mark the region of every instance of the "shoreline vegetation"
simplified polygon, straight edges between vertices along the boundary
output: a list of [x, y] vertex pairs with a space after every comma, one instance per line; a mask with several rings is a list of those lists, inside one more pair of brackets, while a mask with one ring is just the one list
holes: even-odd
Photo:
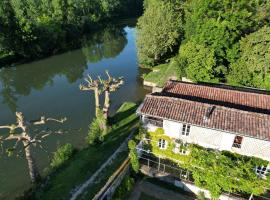
[[[148, 74], [143, 76], [144, 80], [151, 85], [163, 86], [165, 80], [172, 78], [179, 80], [184, 77], [194, 82], [224, 83], [235, 86], [242, 86], [270, 90], [270, 73], [269, 68], [270, 56], [270, 1], [263, 0], [259, 1], [253, 0], [246, 0], [234, 2], [221, 1], [217, 0], [193, 0], [189, 1], [179, 0], [175, 1], [155, 0], [144, 0], [144, 14], [138, 19], [137, 28], [137, 43], [139, 63], [140, 67], [147, 68], [153, 70]], [[171, 69], [174, 64], [176, 69]]]
[[0, 23], [1, 27], [0, 38], [0, 66], [3, 66], [27, 62], [64, 52], [71, 49], [75, 49], [79, 47], [81, 42], [78, 38], [88, 35], [102, 28], [107, 25], [126, 18], [139, 17], [142, 13], [142, 0], [96, 0], [89, 2], [70, 0], [72, 1], [58, 0], [45, 2], [32, 0], [20, 1], [10, 0], [12, 1], [0, 1]]
[[[40, 200], [45, 199], [68, 199], [75, 187], [81, 184], [95, 173], [95, 172], [111, 155], [128, 136], [133, 130], [138, 128], [139, 122], [138, 118], [135, 113], [137, 108], [137, 104], [129, 102], [124, 102], [114, 116], [110, 119], [111, 129], [105, 137], [103, 143], [91, 145], [73, 154], [71, 158], [67, 160], [57, 169], [51, 169], [51, 171], [42, 182], [38, 185], [25, 192], [24, 196], [16, 198], [22, 200], [25, 199], [36, 199]], [[117, 159], [110, 165], [111, 169], [101, 177], [99, 182], [91, 186], [91, 191], [90, 189], [86, 191], [85, 195], [79, 197], [81, 199], [85, 199], [85, 197], [91, 197], [95, 195], [95, 192], [101, 188], [115, 168], [116, 169], [128, 155], [128, 151], [124, 151], [118, 155]]]

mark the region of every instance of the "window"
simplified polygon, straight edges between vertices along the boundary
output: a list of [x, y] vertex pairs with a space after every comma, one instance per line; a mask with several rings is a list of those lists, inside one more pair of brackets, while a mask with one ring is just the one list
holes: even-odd
[[158, 144], [159, 148], [162, 149], [166, 149], [166, 141], [163, 139], [159, 139]]
[[190, 125], [184, 124], [183, 123], [182, 131], [182, 135], [187, 136], [189, 136], [190, 132]]
[[244, 138], [240, 136], [236, 136], [233, 143], [233, 147], [237, 148], [241, 148], [242, 143], [243, 139]]
[[187, 154], [187, 150], [188, 144], [186, 143], [182, 143], [180, 151], [181, 154], [186, 155]]
[[267, 167], [263, 166], [256, 166], [255, 171], [256, 175], [260, 177], [265, 177], [268, 173], [270, 171]]

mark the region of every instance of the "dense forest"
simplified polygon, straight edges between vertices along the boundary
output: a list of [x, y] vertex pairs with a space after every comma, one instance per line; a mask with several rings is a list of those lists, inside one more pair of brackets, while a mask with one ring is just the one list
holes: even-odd
[[56, 53], [64, 49], [67, 49], [76, 46], [80, 37], [84, 34], [98, 29], [106, 22], [116, 19], [125, 17], [136, 16], [142, 12], [142, 0], [79, 0], [81, 1], [73, 0], [1, 0], [0, 5], [0, 58], [14, 57], [19, 58], [36, 58]]
[[138, 25], [138, 53], [141, 66], [153, 68], [151, 67], [168, 62], [167, 67], [172, 66], [176, 66], [179, 76], [188, 78], [195, 82], [228, 83], [232, 85], [236, 85], [260, 88], [265, 89], [270, 89], [270, 1], [266, 0], [190, 0], [146, 0], [144, 4], [145, 13], [139, 20]]

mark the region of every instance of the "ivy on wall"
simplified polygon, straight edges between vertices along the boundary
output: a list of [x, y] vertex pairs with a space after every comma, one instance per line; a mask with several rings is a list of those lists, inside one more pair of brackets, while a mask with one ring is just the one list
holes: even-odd
[[[150, 150], [154, 155], [167, 158], [177, 162], [180, 167], [192, 171], [193, 176], [196, 185], [202, 188], [208, 189], [214, 199], [219, 197], [222, 192], [238, 192], [257, 195], [265, 193], [270, 187], [270, 177], [259, 177], [255, 172], [255, 166], [267, 166], [268, 162], [258, 158], [245, 156], [225, 151], [219, 151], [211, 149], [206, 149], [197, 145], [191, 144], [187, 147], [180, 146], [180, 148], [187, 148], [188, 154], [184, 155], [179, 153], [175, 153], [174, 149], [176, 145], [175, 141], [166, 135], [164, 133], [164, 129], [160, 128], [153, 132], [148, 132], [147, 136], [150, 140], [145, 145], [146, 148], [150, 148]], [[166, 140], [167, 148], [165, 149], [160, 149], [158, 145], [159, 138]]]

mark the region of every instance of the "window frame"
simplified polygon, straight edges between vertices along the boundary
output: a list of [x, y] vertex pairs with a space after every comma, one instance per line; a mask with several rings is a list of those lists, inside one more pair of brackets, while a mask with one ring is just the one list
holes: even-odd
[[167, 141], [164, 139], [160, 138], [158, 141], [158, 145], [159, 149], [167, 149]]
[[188, 143], [184, 142], [181, 144], [181, 145], [179, 150], [180, 154], [185, 155], [187, 155], [188, 151], [187, 149], [188, 147]]
[[243, 143], [244, 137], [242, 136], [236, 135], [234, 138], [234, 140], [232, 146], [234, 148], [241, 149]]
[[190, 134], [191, 125], [189, 124], [183, 124], [181, 132], [181, 135], [184, 136], [188, 137]]

